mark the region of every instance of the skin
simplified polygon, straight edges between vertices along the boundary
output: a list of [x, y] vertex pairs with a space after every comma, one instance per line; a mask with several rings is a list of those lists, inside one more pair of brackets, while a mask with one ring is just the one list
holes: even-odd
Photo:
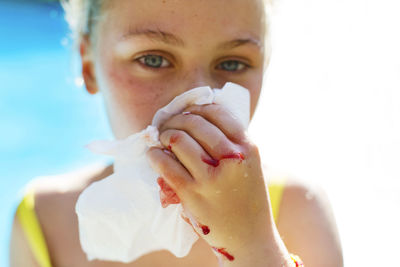
[[[248, 139], [245, 134], [245, 129], [233, 118], [231, 114], [220, 106], [219, 105], [192, 106], [185, 110], [191, 114], [181, 114], [174, 116], [161, 127], [160, 141], [166, 147], [170, 146], [176, 158], [158, 148], [149, 149], [148, 155], [154, 169], [164, 177], [178, 195], [184, 207], [185, 212], [193, 220], [192, 224], [201, 237], [212, 247], [224, 248], [235, 257], [235, 261], [224, 261], [222, 266], [290, 266], [287, 261], [288, 253], [276, 231], [265, 187], [263, 173], [257, 148]], [[201, 228], [197, 227], [198, 221], [210, 227], [211, 233], [207, 235], [202, 235]], [[203, 161], [221, 159], [218, 166], [209, 165]], [[227, 155], [241, 155], [236, 158], [223, 158]]]
[[[190, 1], [190, 3], [181, 1], [128, 1], [124, 0], [106, 7], [108, 18], [99, 24], [96, 44], [91, 51], [85, 51], [89, 46], [82, 48], [84, 56], [83, 76], [90, 92], [101, 91], [104, 97], [111, 125], [116, 138], [123, 138], [142, 129], [149, 124], [156, 110], [167, 104], [176, 96], [194, 87], [208, 85], [215, 88], [220, 88], [228, 81], [235, 82], [249, 89], [251, 97], [251, 114], [253, 114], [260, 94], [264, 67], [264, 31], [262, 1]], [[162, 55], [167, 61], [162, 62], [169, 67], [155, 69], [147, 68], [137, 59], [146, 54]], [[229, 60], [236, 60], [252, 66], [237, 72], [231, 72], [221, 69], [220, 63]], [[251, 41], [233, 48], [220, 46], [238, 39]], [[157, 31], [173, 34], [175, 38], [163, 38]], [[153, 34], [144, 34], [152, 30]], [[129, 35], [129, 31], [137, 34]]]
[[[307, 266], [342, 266], [342, 255], [334, 221], [324, 196], [302, 184], [288, 182], [283, 195], [278, 224], [274, 224], [266, 184], [266, 177], [256, 145], [251, 142], [245, 132], [228, 111], [217, 104], [187, 107], [188, 115], [179, 114], [169, 119], [160, 129], [160, 140], [166, 149], [171, 145], [171, 152], [156, 148], [149, 150], [148, 157], [153, 167], [179, 197], [188, 219], [201, 238], [186, 258], [178, 259], [165, 252], [152, 253], [128, 265], [131, 266], [218, 266], [218, 261], [212, 255], [211, 247], [224, 248], [236, 258], [233, 262], [218, 253], [219, 264], [225, 266], [292, 266], [288, 258], [288, 251], [300, 255]], [[167, 104], [176, 96], [194, 87], [208, 85], [214, 88], [220, 88], [228, 81], [242, 85], [250, 91], [252, 117], [260, 95], [263, 75], [269, 55], [265, 55], [265, 34], [263, 0], [154, 0], [150, 1], [130, 0], [109, 1], [105, 8], [105, 18], [97, 24], [95, 35], [90, 38], [83, 38], [80, 48], [82, 60], [82, 73], [88, 93], [102, 92], [111, 126], [116, 139], [124, 138], [146, 127], [157, 110]], [[80, 192], [92, 182], [108, 176], [113, 170], [94, 168], [86, 173], [69, 175], [64, 184], [57, 184], [48, 181], [37, 186], [36, 210], [44, 231], [52, 260], [56, 266], [119, 266], [122, 264], [98, 261], [88, 262], [80, 248], [76, 218], [73, 208]], [[20, 262], [22, 254], [29, 260], [31, 256], [17, 219], [15, 219], [10, 249], [12, 266], [29, 266]], [[215, 167], [205, 163], [203, 159], [221, 159], [220, 164]], [[205, 236], [199, 227], [199, 223], [209, 226], [211, 232]], [[243, 158], [222, 158], [240, 152]], [[304, 196], [312, 194], [312, 201]]]

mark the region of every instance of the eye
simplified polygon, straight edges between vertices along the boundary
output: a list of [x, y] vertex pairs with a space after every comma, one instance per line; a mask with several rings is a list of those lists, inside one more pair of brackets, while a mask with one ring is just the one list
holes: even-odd
[[159, 55], [154, 55], [148, 54], [150, 55], [145, 55], [138, 58], [137, 60], [142, 64], [148, 67], [153, 68], [166, 68], [170, 66], [171, 66], [171, 64], [168, 60], [163, 57]]
[[249, 66], [239, 61], [235, 60], [228, 60], [221, 63], [217, 66], [217, 69], [221, 69], [226, 71], [235, 72], [240, 71], [248, 67]]

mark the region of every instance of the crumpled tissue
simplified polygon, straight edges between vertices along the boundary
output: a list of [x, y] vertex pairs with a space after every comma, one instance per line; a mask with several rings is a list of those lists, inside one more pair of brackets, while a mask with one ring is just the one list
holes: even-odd
[[131, 262], [148, 253], [160, 250], [168, 250], [177, 257], [184, 257], [189, 253], [192, 246], [197, 240], [198, 236], [193, 229], [180, 215], [184, 212], [181, 204], [172, 204], [165, 208], [160, 205], [159, 188], [156, 181], [159, 176], [151, 167], [146, 157], [146, 151], [153, 146], [161, 146], [158, 137], [158, 128], [170, 117], [180, 113], [188, 106], [216, 103], [224, 106], [247, 128], [249, 122], [250, 106], [250, 99], [248, 90], [234, 83], [226, 83], [222, 89], [212, 89], [208, 86], [191, 89], [173, 99], [169, 104], [157, 111], [150, 126], [140, 132], [134, 134], [123, 140], [105, 141], [95, 141], [88, 145], [89, 149], [96, 153], [111, 155], [114, 159], [114, 173], [107, 177], [90, 185], [81, 193], [76, 204], [76, 212], [78, 216], [80, 241], [81, 245], [89, 260], [98, 259], [125, 262]]

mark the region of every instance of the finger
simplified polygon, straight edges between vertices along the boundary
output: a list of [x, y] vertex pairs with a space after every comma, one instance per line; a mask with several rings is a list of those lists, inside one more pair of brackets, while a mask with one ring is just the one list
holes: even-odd
[[184, 131], [197, 141], [201, 146], [212, 158], [219, 159], [224, 155], [231, 154], [237, 150], [238, 150], [235, 146], [225, 135], [221, 130], [201, 116], [196, 114], [188, 113], [190, 114], [185, 113], [183, 114], [179, 114], [174, 116], [170, 119], [160, 128], [160, 133], [168, 129], [176, 129]]
[[182, 164], [189, 172], [194, 179], [200, 179], [203, 177], [207, 177], [207, 168], [204, 167], [208, 162], [212, 162], [214, 159], [210, 157], [204, 149], [189, 135], [185, 131], [173, 129], [169, 129], [161, 133], [160, 138], [161, 143], [166, 147], [169, 147], [178, 159]]
[[193, 180], [189, 172], [179, 162], [169, 155], [165, 153], [161, 148], [152, 147], [147, 151], [147, 156], [153, 169], [164, 178], [174, 191], [178, 194], [193, 182]]
[[246, 130], [240, 122], [231, 112], [221, 105], [215, 104], [210, 104], [206, 105], [193, 105], [184, 110], [184, 114], [190, 113], [200, 115], [208, 121], [213, 124], [221, 130], [232, 142], [240, 144], [246, 140], [245, 130]]

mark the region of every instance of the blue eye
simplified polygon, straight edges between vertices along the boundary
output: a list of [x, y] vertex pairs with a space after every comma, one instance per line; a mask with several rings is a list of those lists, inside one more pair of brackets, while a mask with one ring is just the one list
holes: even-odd
[[171, 65], [170, 62], [163, 57], [158, 55], [145, 55], [137, 59], [141, 63], [146, 66], [152, 68], [163, 68], [168, 67]]
[[239, 61], [235, 60], [228, 60], [219, 64], [218, 69], [224, 69], [222, 70], [233, 72], [240, 71], [247, 67], [248, 66]]

